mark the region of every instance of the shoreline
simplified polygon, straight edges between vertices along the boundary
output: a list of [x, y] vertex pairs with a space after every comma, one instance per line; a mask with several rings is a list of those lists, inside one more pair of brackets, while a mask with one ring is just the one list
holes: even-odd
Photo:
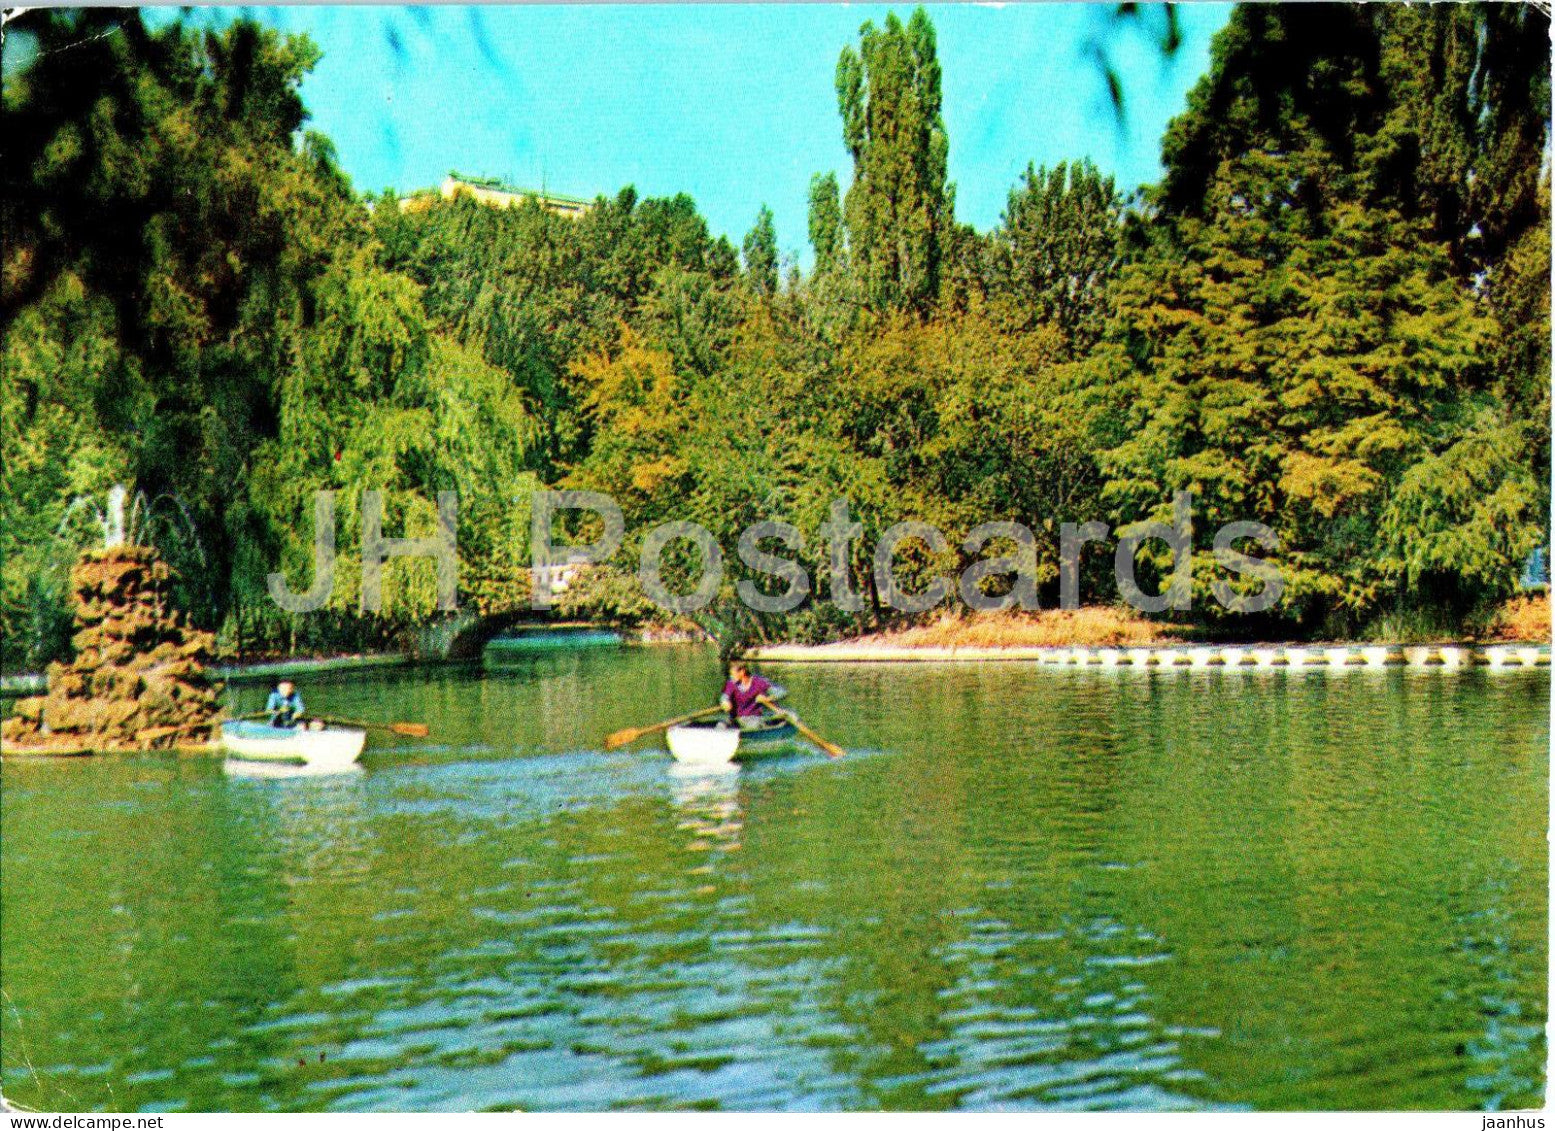
[[1465, 643], [1418, 645], [1392, 644], [1223, 645], [1175, 643], [1105, 646], [911, 646], [844, 642], [818, 645], [772, 645], [752, 650], [751, 659], [764, 663], [822, 664], [827, 663], [1032, 663], [1053, 666], [1114, 668], [1133, 667], [1202, 669], [1345, 668], [1529, 668], [1550, 666], [1549, 643]]
[[[281, 676], [304, 676], [373, 669], [387, 669], [432, 664], [470, 663], [472, 659], [451, 659], [407, 650], [259, 660], [247, 663], [213, 663], [207, 669], [214, 678], [229, 682], [243, 682]], [[614, 646], [654, 646], [697, 642], [669, 634], [633, 634], [606, 626], [570, 622], [554, 626], [527, 626], [510, 636], [492, 638], [498, 652], [559, 650], [574, 646], [595, 647], [607, 642]], [[45, 692], [47, 684], [46, 672], [27, 672], [0, 675], [0, 696], [23, 696]], [[564, 638], [576, 635], [583, 643], [573, 646]], [[607, 634], [615, 639], [608, 642], [601, 638]]]
[[[367, 668], [389, 668], [413, 665], [425, 661], [408, 653], [369, 653], [322, 657], [305, 657], [293, 659], [261, 661], [249, 664], [213, 664], [207, 669], [214, 678], [226, 681], [242, 681], [270, 676], [303, 675], [356, 670]], [[46, 689], [47, 677], [45, 673], [20, 673], [0, 677], [0, 695], [27, 695], [41, 693]]]
[[[1522, 642], [1415, 644], [1192, 644], [1172, 641], [1158, 644], [1069, 646], [898, 645], [842, 641], [816, 645], [778, 644], [756, 647], [747, 654], [754, 662], [786, 664], [1025, 663], [1053, 666], [1117, 668], [1121, 667], [1261, 669], [1302, 667], [1515, 668], [1548, 667], [1551, 662], [1551, 644]], [[242, 682], [286, 675], [311, 675], [455, 662], [396, 652], [273, 660], [247, 664], [212, 665], [211, 674], [220, 680]], [[20, 697], [46, 690], [44, 673], [20, 673], [0, 676], [0, 695]], [[656, 646], [707, 643], [680, 639], [625, 639], [618, 646]]]

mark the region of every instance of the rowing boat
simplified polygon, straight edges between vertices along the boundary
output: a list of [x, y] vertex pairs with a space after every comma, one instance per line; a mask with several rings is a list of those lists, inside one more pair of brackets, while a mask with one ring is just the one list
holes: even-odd
[[222, 745], [231, 757], [247, 761], [279, 762], [319, 769], [344, 769], [355, 763], [365, 744], [366, 730], [331, 726], [320, 729], [274, 727], [262, 722], [239, 720], [223, 723], [221, 729]]
[[780, 744], [793, 739], [797, 733], [793, 724], [781, 716], [773, 716], [743, 720], [738, 727], [731, 725], [726, 718], [715, 721], [699, 721], [671, 727], [666, 732], [666, 742], [676, 761], [701, 764], [729, 763], [742, 750]]

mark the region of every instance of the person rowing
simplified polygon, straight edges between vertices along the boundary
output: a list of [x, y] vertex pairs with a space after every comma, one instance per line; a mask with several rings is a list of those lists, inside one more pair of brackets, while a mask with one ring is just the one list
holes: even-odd
[[305, 726], [309, 730], [323, 729], [324, 723], [320, 720], [307, 721], [303, 718], [305, 707], [302, 699], [293, 682], [287, 678], [278, 682], [268, 698], [265, 709], [269, 716], [269, 725], [276, 728], [291, 729]]
[[288, 679], [282, 679], [276, 685], [268, 697], [265, 709], [269, 716], [269, 725], [278, 728], [289, 728], [297, 726], [301, 722], [305, 707], [302, 699], [293, 682]]
[[[759, 737], [771, 740], [781, 738], [783, 729], [795, 730], [832, 758], [841, 757], [846, 751], [806, 725], [792, 713], [780, 707], [767, 708], [763, 702], [772, 703], [787, 696], [786, 690], [754, 673], [744, 661], [732, 661], [729, 666], [720, 704], [651, 725], [627, 728], [606, 736], [605, 750], [613, 750], [653, 733], [665, 730], [672, 754], [680, 761], [727, 762], [733, 758], [740, 744]], [[705, 720], [714, 713], [724, 713], [728, 720], [711, 727]], [[761, 731], [762, 735], [730, 735], [728, 722], [733, 722], [742, 732]]]
[[760, 699], [776, 701], [786, 696], [787, 690], [754, 673], [744, 661], [730, 662], [727, 680], [720, 699], [720, 706], [734, 724], [746, 729], [758, 726], [768, 714]]

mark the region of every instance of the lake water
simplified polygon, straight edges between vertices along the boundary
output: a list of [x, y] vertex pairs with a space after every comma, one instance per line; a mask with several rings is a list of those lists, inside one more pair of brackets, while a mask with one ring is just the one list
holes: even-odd
[[[716, 776], [678, 774], [659, 744], [602, 754], [604, 733], [702, 705], [719, 683], [713, 655], [691, 647], [521, 657], [499, 669], [444, 667], [321, 677], [303, 687], [312, 711], [428, 721], [433, 739], [369, 745], [362, 772], [337, 778], [261, 780], [230, 776], [214, 758], [133, 757], [4, 765], [1, 931], [3, 1092], [16, 1102], [51, 1109], [223, 1109], [1492, 1108], [1541, 1104], [1545, 1065], [1549, 678], [1542, 672], [1127, 672], [1004, 666], [773, 667], [808, 722], [852, 751], [839, 762], [799, 750]], [[234, 686], [235, 707], [252, 710], [265, 688]]]

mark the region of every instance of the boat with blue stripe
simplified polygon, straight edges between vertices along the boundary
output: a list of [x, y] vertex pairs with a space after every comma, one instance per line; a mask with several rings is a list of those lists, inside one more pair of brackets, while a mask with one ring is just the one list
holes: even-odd
[[778, 748], [793, 741], [798, 735], [797, 727], [787, 718], [780, 715], [742, 717], [737, 726], [724, 717], [714, 720], [699, 720], [668, 728], [666, 732], [666, 744], [677, 761], [704, 764], [728, 763], [741, 753]]

